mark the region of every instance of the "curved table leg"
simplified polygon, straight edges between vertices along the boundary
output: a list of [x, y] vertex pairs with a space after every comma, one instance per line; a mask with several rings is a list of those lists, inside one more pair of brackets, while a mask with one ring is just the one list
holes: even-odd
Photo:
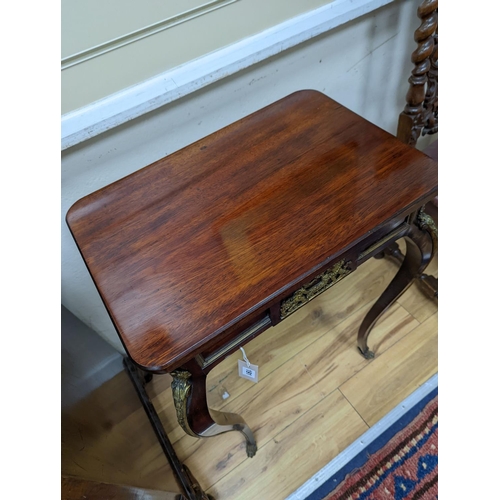
[[206, 396], [206, 380], [207, 374], [195, 367], [189, 371], [182, 368], [171, 373], [173, 378], [172, 385], [173, 396], [179, 424], [187, 434], [197, 437], [210, 437], [234, 430], [239, 431], [243, 434], [246, 440], [246, 449], [248, 457], [253, 457], [258, 449], [252, 432], [241, 416], [236, 414], [217, 411], [208, 408]]
[[[418, 276], [416, 281], [422, 293], [428, 298], [437, 302], [438, 296], [438, 280], [432, 275], [428, 275], [424, 273]], [[375, 259], [381, 259], [385, 257], [390, 257], [392, 261], [399, 265], [403, 264], [404, 258], [404, 254], [401, 252], [398, 244], [394, 242], [386, 248], [380, 253], [374, 256]]]
[[407, 251], [400, 269], [386, 289], [364, 318], [358, 333], [358, 348], [363, 356], [367, 359], [374, 358], [374, 353], [368, 348], [367, 341], [370, 332], [377, 321], [380, 317], [410, 286], [423, 272], [429, 263], [437, 249], [437, 231], [431, 218], [420, 210], [415, 221], [411, 226], [409, 232], [405, 237], [407, 245]]
[[170, 465], [177, 481], [184, 494], [179, 496], [179, 500], [214, 500], [212, 496], [204, 492], [200, 485], [187, 466], [180, 461], [171, 443], [144, 386], [152, 380], [153, 375], [140, 369], [126, 356], [123, 361], [125, 369], [129, 376], [134, 386], [145, 411], [155, 432], [159, 442]]

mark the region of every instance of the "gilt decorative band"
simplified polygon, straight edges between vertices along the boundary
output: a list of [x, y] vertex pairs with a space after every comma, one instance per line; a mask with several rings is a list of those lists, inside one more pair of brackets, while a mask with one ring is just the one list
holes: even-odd
[[297, 290], [289, 297], [281, 302], [281, 319], [285, 318], [291, 314], [327, 289], [329, 288], [346, 276], [352, 271], [350, 263], [342, 259], [332, 267], [328, 269], [308, 283]]
[[174, 403], [176, 411], [178, 423], [187, 434], [197, 437], [197, 436], [189, 427], [187, 419], [187, 406], [189, 394], [192, 386], [191, 375], [187, 370], [176, 370], [170, 374], [173, 378], [171, 385], [172, 389]]

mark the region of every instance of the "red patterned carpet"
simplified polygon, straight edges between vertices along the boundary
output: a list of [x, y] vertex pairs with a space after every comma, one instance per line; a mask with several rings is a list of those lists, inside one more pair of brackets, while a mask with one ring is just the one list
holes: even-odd
[[326, 500], [432, 500], [437, 499], [438, 491], [438, 398], [436, 394], [426, 405], [411, 422], [398, 432], [381, 448], [370, 456], [364, 465], [358, 469], [351, 472], [334, 490], [322, 498]]

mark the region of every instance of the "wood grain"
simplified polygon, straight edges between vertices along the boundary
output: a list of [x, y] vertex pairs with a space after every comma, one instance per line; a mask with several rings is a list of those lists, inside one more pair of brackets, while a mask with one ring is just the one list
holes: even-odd
[[370, 427], [433, 375], [437, 372], [437, 313], [427, 320], [394, 346], [390, 356], [385, 353], [380, 355], [362, 371], [340, 386], [341, 391]]
[[[429, 300], [430, 298], [425, 289], [417, 281], [396, 301], [401, 305], [421, 323], [437, 312], [437, 302], [433, 300]], [[437, 251], [426, 270], [426, 274], [431, 275], [437, 278], [438, 274], [438, 254]], [[402, 256], [406, 253], [406, 243], [404, 239], [399, 239], [397, 243]], [[394, 264], [396, 268], [400, 265], [399, 259], [392, 256], [389, 251], [389, 260]], [[432, 207], [432, 204], [427, 205]], [[386, 249], [386, 255], [388, 253]]]
[[[276, 483], [280, 488], [302, 482], [302, 473], [306, 480], [329, 460], [321, 450], [333, 457], [340, 442], [350, 444], [365, 427], [351, 426], [338, 416], [338, 409], [332, 395], [356, 376], [362, 381], [360, 400], [353, 403], [356, 411], [363, 408], [364, 400], [372, 391], [385, 394], [384, 398], [371, 398], [368, 415], [385, 414], [390, 408], [392, 390], [401, 398], [413, 390], [416, 380], [424, 380], [429, 373], [438, 370], [434, 344], [426, 359], [434, 364], [432, 368], [420, 356], [421, 346], [418, 322], [396, 303], [377, 325], [371, 338], [378, 355], [371, 363], [361, 357], [356, 350], [356, 324], [397, 270], [391, 261], [371, 259], [341, 283], [319, 297], [276, 327], [265, 332], [246, 346], [251, 360], [257, 359], [262, 377], [257, 385], [237, 377], [235, 367], [239, 353], [227, 359], [209, 373], [209, 386], [217, 387], [209, 395], [209, 401], [215, 408], [242, 412], [244, 417], [259, 429], [259, 450], [254, 458], [247, 460], [240, 434], [233, 433], [202, 440], [187, 436], [177, 423], [172, 401], [169, 375], [155, 376], [147, 388], [179, 457], [191, 468], [204, 488], [211, 486], [221, 500], [232, 499], [237, 476], [245, 478], [244, 486], [264, 500], [284, 498], [270, 483]], [[62, 472], [98, 481], [118, 483], [159, 490], [176, 491], [177, 485], [127, 375], [122, 371], [62, 414]], [[380, 361], [390, 367], [398, 366], [396, 375], [391, 367], [386, 377], [396, 376], [398, 386], [380, 391], [383, 369], [379, 367], [377, 376], [360, 376]], [[305, 375], [287, 385], [288, 367], [293, 367]], [[303, 425], [304, 419], [316, 407], [322, 416], [312, 420], [308, 430]], [[437, 321], [426, 324], [431, 338], [437, 336]], [[66, 377], [72, 365], [68, 363], [62, 382], [73, 383], [74, 377]], [[282, 412], [288, 412], [285, 430], [281, 424]], [[218, 392], [223, 389], [231, 394], [225, 401]], [[279, 391], [277, 409], [273, 410], [275, 394]], [[362, 420], [354, 413], [349, 413], [358, 424]], [[70, 360], [76, 360], [79, 352], [72, 352]], [[279, 331], [280, 338], [274, 342], [273, 335]], [[281, 442], [278, 436], [285, 434], [289, 437]], [[266, 460], [259, 463], [261, 451]], [[266, 342], [271, 347], [268, 354], [265, 349]], [[262, 466], [254, 470], [254, 461]], [[312, 394], [302, 394], [311, 388]]]
[[[265, 332], [247, 344], [244, 349], [251, 362], [258, 365], [261, 379], [270, 374], [286, 360], [292, 357], [320, 338], [334, 327], [342, 323], [365, 305], [378, 297], [396, 273], [396, 269], [384, 262], [372, 259], [342, 281], [318, 297], [272, 329]], [[218, 410], [222, 409], [230, 401], [221, 397], [227, 392], [232, 400], [246, 390], [253, 386], [253, 383], [240, 377], [235, 369], [238, 359], [242, 359], [241, 351], [237, 351], [209, 373], [207, 395], [210, 407]], [[373, 334], [376, 343], [380, 330], [377, 326]], [[358, 314], [356, 318], [358, 324], [352, 328], [358, 328], [363, 317]], [[352, 332], [352, 341], [356, 339], [356, 331]]]
[[[337, 389], [308, 411], [291, 426], [276, 435], [274, 439], [268, 442], [253, 459], [247, 459], [241, 466], [234, 469], [208, 491], [217, 498], [260, 499], [268, 500], [275, 499], [283, 499], [297, 488], [350, 444], [351, 440], [361, 435], [368, 427]], [[305, 457], [314, 457], [314, 460], [309, 460]], [[275, 473], [281, 470], [281, 476]]]
[[[226, 365], [231, 376], [225, 381], [231, 396], [219, 408], [242, 415], [253, 430], [260, 448], [266, 444], [280, 430], [295, 423], [305, 410], [312, 406], [367, 365], [369, 361], [360, 356], [356, 347], [356, 331], [360, 321], [372, 303], [370, 302], [351, 315], [335, 328], [325, 332], [313, 342], [300, 350], [283, 348], [279, 359], [289, 359], [264, 377], [265, 383], [237, 385], [244, 388], [244, 392], [236, 395], [231, 381], [238, 382], [236, 359], [227, 359], [220, 365]], [[246, 459], [245, 447], [238, 435], [231, 437], [226, 435], [205, 440], [198, 440], [174, 429], [169, 438], [183, 452], [180, 456], [201, 482], [207, 486], [216, 482], [230, 470], [236, 467]], [[418, 326], [418, 322], [401, 307], [396, 304], [383, 318], [374, 333], [374, 341], [382, 353]], [[271, 336], [272, 329], [248, 345]], [[257, 357], [251, 361], [262, 361], [262, 367], [266, 368], [266, 359]], [[293, 331], [295, 325], [291, 322], [288, 331]], [[318, 331], [322, 333], [322, 326], [318, 326]]]
[[157, 162], [78, 201], [68, 212], [67, 222], [127, 351], [136, 363], [153, 371], [171, 371], [203, 350], [204, 346], [227, 328], [293, 285], [299, 278], [352, 246], [391, 218], [431, 198], [437, 189], [437, 165], [424, 154], [408, 146], [319, 92], [301, 90]]
[[[168, 466], [166, 459], [131, 383], [126, 373], [123, 371], [93, 391], [90, 395], [71, 407], [64, 410], [61, 419], [61, 437], [62, 469], [63, 474], [98, 481], [168, 491], [178, 491], [178, 485]], [[170, 408], [169, 418], [163, 420], [167, 428], [178, 427], [175, 417], [175, 410]], [[168, 385], [162, 395], [171, 397]], [[165, 376], [157, 382], [167, 382], [170, 376]]]
[[[437, 303], [431, 300], [423, 294], [415, 282], [403, 296], [399, 298], [397, 302], [401, 305], [421, 323], [425, 321], [437, 312], [438, 308]], [[438, 278], [438, 254], [436, 254], [426, 270], [426, 274], [432, 275]], [[403, 252], [404, 250], [404, 239], [401, 245]]]
[[[302, 351], [297, 356], [307, 368], [309, 374], [323, 394], [327, 394], [331, 387], [338, 387], [350, 379], [358, 372], [368, 367], [371, 362], [360, 356], [356, 346], [356, 335], [360, 320], [366, 313], [372, 304], [370, 303], [358, 311], [341, 324], [327, 333], [322, 337]], [[382, 353], [407, 335], [420, 324], [401, 307], [396, 305], [391, 307], [378, 324], [373, 336], [373, 341], [377, 347], [377, 353]]]

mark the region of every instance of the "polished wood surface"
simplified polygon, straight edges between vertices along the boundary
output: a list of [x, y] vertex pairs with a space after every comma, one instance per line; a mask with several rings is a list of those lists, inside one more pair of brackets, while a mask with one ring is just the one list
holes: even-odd
[[[396, 266], [387, 259], [370, 259], [353, 273], [282, 322], [249, 342], [244, 348], [251, 362], [259, 365], [259, 383], [255, 384], [238, 376], [237, 359], [241, 359], [241, 351], [233, 354], [209, 372], [207, 381], [209, 406], [213, 409], [240, 413], [255, 431], [260, 448], [255, 457], [248, 459], [240, 433], [228, 433], [218, 438], [199, 439], [186, 435], [177, 423], [169, 376], [155, 376], [148, 388], [170, 439], [181, 460], [187, 464], [202, 486], [220, 500], [282, 500], [318, 471], [369, 427], [362, 418], [371, 423], [399, 403], [429, 376], [437, 371], [436, 343], [437, 337], [436, 305], [424, 296], [414, 284], [381, 319], [369, 338], [377, 357], [367, 361], [357, 353], [356, 334], [362, 319], [396, 272]], [[64, 474], [78, 475], [92, 480], [126, 484], [158, 490], [176, 491], [176, 481], [126, 373], [122, 371], [112, 379], [79, 393], [80, 399], [65, 407], [62, 414], [62, 470]], [[72, 344], [61, 354], [68, 364], [62, 378], [64, 395], [74, 387], [75, 379], [69, 371], [87, 367], [90, 376], [99, 376], [85, 358], [99, 357], [99, 347], [88, 341], [79, 345]], [[437, 256], [427, 270], [437, 274]], [[79, 378], [82, 389], [89, 379]], [[400, 240], [400, 247], [405, 253], [405, 242]]]
[[302, 90], [77, 202], [68, 212], [67, 221], [111, 317], [131, 358], [140, 365], [150, 370], [171, 371], [201, 352], [210, 340], [258, 308], [264, 308], [308, 273], [352, 246], [396, 215], [431, 198], [437, 190], [437, 165], [429, 158], [318, 92]]

